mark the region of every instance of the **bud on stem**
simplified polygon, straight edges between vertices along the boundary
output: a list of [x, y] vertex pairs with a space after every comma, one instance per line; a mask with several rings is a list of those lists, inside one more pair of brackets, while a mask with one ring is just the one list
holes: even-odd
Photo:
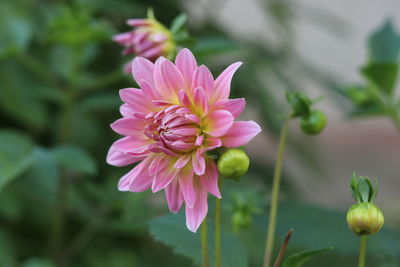
[[249, 167], [250, 161], [248, 156], [243, 150], [239, 149], [228, 149], [219, 157], [217, 165], [220, 173], [223, 177], [230, 179], [234, 179], [238, 181], [247, 171]]

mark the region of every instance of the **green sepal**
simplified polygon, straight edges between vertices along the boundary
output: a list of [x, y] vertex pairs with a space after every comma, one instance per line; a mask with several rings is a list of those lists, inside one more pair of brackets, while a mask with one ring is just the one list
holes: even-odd
[[292, 109], [292, 117], [298, 117], [300, 116], [305, 117], [309, 116], [311, 108], [312, 102], [306, 95], [300, 92], [290, 92], [286, 91], [286, 97], [288, 102]]
[[175, 35], [176, 34], [183, 29], [187, 20], [187, 15], [183, 13], [183, 14], [178, 15], [172, 22], [170, 28], [171, 33]]
[[375, 198], [377, 194], [378, 184], [377, 179], [376, 182], [375, 188], [372, 184], [369, 178], [368, 177], [358, 176], [357, 176], [354, 172], [351, 180], [350, 185], [350, 186], [352, 193], [353, 198], [358, 202], [356, 203], [368, 203], [372, 202]]

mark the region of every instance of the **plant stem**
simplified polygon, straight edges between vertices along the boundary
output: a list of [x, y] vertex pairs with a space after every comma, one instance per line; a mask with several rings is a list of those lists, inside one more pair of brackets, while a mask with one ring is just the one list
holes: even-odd
[[359, 260], [358, 267], [365, 267], [366, 249], [367, 239], [367, 235], [362, 235], [360, 239], [360, 243]]
[[[221, 199], [217, 198], [216, 197], [215, 217], [215, 267], [221, 267], [221, 217]], [[222, 179], [223, 178], [219, 177], [218, 182], [219, 190], [222, 191]]]
[[208, 267], [210, 266], [209, 263], [208, 248], [207, 231], [207, 217], [206, 217], [203, 222], [201, 226], [201, 238], [202, 260], [202, 267]]
[[283, 162], [283, 156], [285, 148], [288, 133], [289, 123], [291, 118], [290, 114], [286, 119], [280, 133], [280, 136], [278, 150], [273, 179], [273, 184], [271, 198], [269, 220], [265, 252], [264, 257], [264, 267], [270, 267], [271, 262], [272, 258], [273, 249], [275, 234], [277, 213], [278, 207], [279, 196], [281, 175]]

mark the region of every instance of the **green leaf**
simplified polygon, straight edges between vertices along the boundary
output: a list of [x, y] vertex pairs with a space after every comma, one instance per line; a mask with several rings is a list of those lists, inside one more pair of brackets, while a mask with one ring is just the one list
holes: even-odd
[[312, 250], [308, 250], [303, 252], [293, 254], [286, 258], [282, 266], [285, 267], [300, 267], [302, 266], [314, 256], [320, 253], [335, 249], [332, 247], [328, 247], [330, 248], [325, 248]]
[[8, 233], [1, 228], [0, 229], [0, 266], [15, 266], [16, 254], [16, 248], [13, 241], [14, 241]]
[[196, 46], [193, 50], [194, 50], [194, 54], [198, 56], [209, 56], [217, 54], [222, 53], [230, 52], [238, 49], [238, 47], [236, 43], [232, 40], [226, 39], [227, 38], [215, 37], [207, 37], [209, 38], [200, 39]]
[[21, 267], [54, 267], [55, 265], [49, 260], [38, 258], [33, 258], [29, 259], [22, 264]]
[[395, 86], [397, 78], [398, 72], [398, 63], [392, 62], [388, 62], [384, 63], [380, 62], [370, 62], [369, 64], [361, 69], [362, 74], [373, 84], [379, 88], [382, 91], [387, 94], [391, 94]]
[[96, 173], [97, 169], [96, 163], [88, 153], [80, 148], [76, 146], [68, 145], [63, 145], [65, 146], [60, 146], [53, 149], [53, 153], [55, 157], [62, 167], [78, 173], [87, 174], [91, 175]]
[[181, 14], [175, 18], [172, 22], [171, 25], [170, 30], [173, 35], [179, 32], [184, 26], [187, 20], [187, 15], [185, 14]]
[[33, 24], [29, 18], [28, 14], [23, 14], [20, 9], [14, 8], [6, 3], [1, 3], [0, 6], [0, 58], [13, 54], [17, 53], [26, 49], [32, 37], [33, 29]]
[[37, 83], [30, 74], [26, 73], [24, 69], [20, 68], [14, 61], [4, 61], [0, 66], [0, 78], [1, 82], [0, 87], [0, 109], [10, 117], [20, 123], [23, 127], [35, 130], [39, 130], [43, 128], [47, 121], [46, 107], [37, 94], [38, 93], [36, 89]]
[[400, 46], [400, 36], [395, 30], [393, 25], [393, 21], [391, 19], [387, 19], [382, 26], [372, 33], [370, 37], [368, 42], [369, 46], [369, 53], [370, 61], [375, 62], [397, 62], [399, 58]]
[[49, 204], [53, 203], [56, 198], [56, 190], [59, 177], [59, 172], [58, 163], [54, 156], [52, 152], [44, 148], [36, 147], [33, 152], [34, 161], [31, 167], [23, 174], [19, 180], [15, 182], [15, 186], [19, 188], [24, 194], [29, 194], [33, 198], [42, 201], [42, 203]]
[[1, 130], [0, 133], [0, 190], [9, 182], [17, 177], [23, 173], [33, 162], [33, 145], [30, 139], [24, 135], [18, 132], [10, 130]]
[[[200, 233], [195, 234], [191, 232], [186, 228], [184, 214], [180, 213], [178, 214], [170, 214], [154, 219], [150, 221], [150, 229], [151, 233], [156, 239], [173, 248], [175, 252], [186, 256], [192, 259], [196, 265], [201, 263], [201, 258]], [[235, 236], [228, 232], [222, 230], [222, 267], [243, 267], [248, 266], [248, 258], [246, 249]], [[210, 253], [210, 262], [214, 262], [214, 256], [212, 252], [214, 249], [214, 235], [213, 231], [214, 227], [210, 220], [207, 222], [208, 226], [208, 245]]]

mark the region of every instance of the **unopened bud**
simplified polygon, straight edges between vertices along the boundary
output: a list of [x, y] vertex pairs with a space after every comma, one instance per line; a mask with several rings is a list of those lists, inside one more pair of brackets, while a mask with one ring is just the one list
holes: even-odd
[[326, 116], [322, 111], [316, 110], [312, 110], [309, 115], [301, 118], [300, 122], [300, 126], [303, 131], [307, 134], [317, 134], [321, 132], [325, 126], [327, 122], [327, 120]]
[[383, 226], [384, 222], [384, 218], [383, 214], [379, 208], [373, 203], [359, 203], [352, 206], [349, 210], [347, 214], [347, 221], [350, 228], [355, 234], [360, 235], [371, 235], [376, 233], [380, 231]]
[[249, 167], [250, 161], [248, 156], [243, 150], [239, 149], [228, 149], [220, 156], [217, 164], [220, 174], [226, 178], [238, 180], [246, 173]]

